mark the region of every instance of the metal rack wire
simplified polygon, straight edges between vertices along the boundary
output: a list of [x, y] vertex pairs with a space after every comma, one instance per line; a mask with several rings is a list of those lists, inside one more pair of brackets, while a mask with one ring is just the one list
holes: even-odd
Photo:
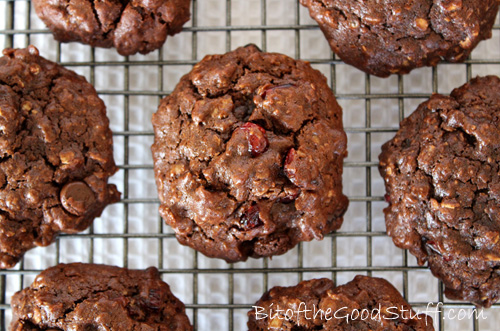
[[[120, 170], [115, 179], [122, 193], [122, 202], [108, 208], [99, 224], [117, 221], [115, 225], [103, 228], [96, 223], [86, 232], [74, 235], [63, 235], [50, 247], [29, 253], [16, 269], [0, 271], [0, 330], [7, 330], [10, 315], [9, 298], [12, 292], [29, 285], [34, 276], [47, 266], [69, 261], [108, 262], [98, 254], [104, 249], [117, 250], [120, 258], [112, 263], [132, 267], [141, 266], [141, 261], [133, 262], [133, 255], [157, 266], [174, 291], [185, 303], [191, 320], [197, 330], [223, 329], [245, 330], [246, 312], [264, 291], [277, 284], [292, 285], [303, 279], [327, 275], [341, 284], [357, 273], [386, 276], [392, 280], [415, 309], [426, 309], [429, 300], [444, 302], [440, 312], [433, 316], [438, 330], [496, 330], [500, 319], [497, 304], [487, 311], [487, 320], [471, 319], [458, 322], [445, 317], [453, 309], [475, 310], [472, 305], [446, 300], [443, 295], [443, 288], [425, 267], [417, 267], [412, 256], [391, 246], [389, 254], [384, 243], [390, 242], [384, 231], [382, 210], [384, 206], [380, 179], [377, 173], [377, 157], [380, 144], [397, 131], [397, 123], [412, 111], [415, 105], [432, 93], [460, 85], [440, 72], [462, 71], [464, 80], [486, 70], [500, 75], [500, 51], [490, 58], [474, 57], [459, 65], [441, 64], [436, 68], [419, 70], [426, 73], [423, 85], [430, 89], [412, 88], [420, 76], [398, 76], [383, 80], [363, 74], [345, 65], [328, 50], [319, 57], [308, 57], [307, 41], [310, 35], [323, 38], [316, 24], [309, 19], [306, 11], [294, 0], [192, 0], [192, 19], [179, 36], [189, 44], [189, 52], [172, 57], [166, 56], [166, 47], [147, 56], [101, 58], [99, 51], [89, 48], [86, 60], [65, 60], [65, 46], [55, 42], [54, 60], [69, 68], [83, 71], [92, 84], [98, 83], [100, 77], [112, 68], [120, 67], [120, 79], [115, 87], [97, 87], [98, 93], [105, 99], [121, 98], [120, 107], [110, 107], [111, 102], [106, 102], [114, 131], [115, 154]], [[190, 249], [179, 247], [173, 234], [163, 223], [157, 212], [158, 201], [155, 192], [136, 195], [135, 185], [144, 180], [144, 175], [152, 176], [152, 162], [149, 158], [137, 159], [136, 140], [142, 140], [141, 147], [149, 149], [153, 134], [150, 125], [137, 126], [138, 116], [132, 109], [137, 102], [136, 98], [148, 98], [151, 111], [155, 110], [159, 100], [171, 91], [173, 77], [183, 68], [185, 72], [205, 55], [203, 40], [210, 32], [222, 38], [222, 51], [228, 51], [240, 45], [235, 40], [251, 39], [265, 51], [275, 51], [276, 36], [287, 34], [291, 42], [286, 44], [288, 55], [307, 60], [325, 74], [344, 110], [344, 121], [349, 138], [349, 157], [345, 163], [344, 181], [351, 204], [341, 231], [327, 236], [322, 243], [304, 243], [281, 257], [228, 265], [208, 259]], [[38, 23], [30, 2], [26, 0], [0, 0], [0, 45], [4, 47], [24, 47], [31, 43], [53, 40], [50, 32]], [[156, 72], [155, 89], [136, 88], [133, 73], [143, 68]], [[241, 26], [234, 10], [249, 5], [257, 14], [257, 20]], [[149, 227], [136, 230], [132, 220], [139, 211], [149, 215]], [[209, 9], [220, 8], [217, 24], [205, 24], [204, 17]], [[500, 25], [496, 22], [493, 39], [485, 42], [487, 47], [500, 47]], [[284, 23], [274, 24], [276, 7], [284, 10], [290, 19]], [[68, 252], [68, 242], [79, 241], [84, 244], [83, 254]], [[394, 262], [380, 263], [379, 256], [394, 256]], [[385, 104], [390, 104], [393, 110], [380, 115]], [[40, 263], [29, 260], [29, 256], [46, 258]], [[174, 258], [178, 250], [182, 260]], [[214, 280], [218, 284], [223, 279], [224, 291]]]

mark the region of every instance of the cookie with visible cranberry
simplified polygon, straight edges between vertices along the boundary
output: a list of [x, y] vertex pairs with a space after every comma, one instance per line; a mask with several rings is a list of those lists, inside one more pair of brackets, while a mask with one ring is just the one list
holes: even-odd
[[106, 265], [74, 263], [70, 264], [60, 264], [45, 270], [37, 276], [31, 286], [18, 292], [12, 297], [11, 304], [13, 310], [12, 331], [39, 330], [173, 330], [191, 331], [192, 327], [185, 313], [185, 305], [171, 293], [169, 285], [163, 282], [157, 269], [153, 267], [143, 270], [132, 270]]
[[342, 166], [346, 151], [346, 137], [342, 124], [342, 111], [323, 75], [308, 64], [280, 54], [261, 52], [257, 47], [250, 45], [222, 55], [207, 56], [182, 78], [172, 94], [163, 99], [153, 119], [155, 138], [152, 148], [157, 186], [161, 203], [160, 212], [165, 221], [173, 228], [179, 241], [194, 248], [208, 256], [222, 258], [229, 262], [242, 261], [250, 257], [265, 257], [284, 253], [300, 242], [318, 239], [340, 227], [348, 202], [342, 191]]
[[379, 166], [380, 172], [385, 181], [389, 206], [384, 209], [387, 231], [397, 246], [406, 249], [416, 256], [420, 264], [428, 263], [433, 274], [442, 280], [445, 286], [445, 293], [449, 298], [470, 301], [478, 305], [488, 307], [500, 298], [500, 209], [500, 80], [497, 76], [479, 77], [452, 91], [450, 96], [436, 94], [420, 105], [414, 113], [401, 122], [400, 129], [393, 139], [383, 145]]
[[36, 246], [48, 246], [60, 232], [71, 233], [85, 230], [108, 204], [118, 201], [120, 197], [115, 185], [108, 183], [108, 178], [117, 171], [113, 158], [112, 137], [104, 103], [98, 96], [94, 88], [81, 76], [41, 57], [34, 46], [23, 49], [5, 49], [0, 60], [0, 150], [1, 155], [0, 170], [0, 269], [14, 267], [26, 251]]
[[276, 286], [264, 294], [248, 313], [249, 319], [247, 324], [249, 331], [282, 330], [333, 330], [410, 331], [434, 331], [432, 318], [424, 314], [417, 314], [396, 289], [385, 279], [358, 275], [350, 282], [344, 285], [336, 287], [332, 280], [326, 278], [303, 281], [296, 286], [286, 287]]
[[386, 77], [392, 74], [405, 74], [416, 68], [424, 66], [433, 66], [443, 59], [452, 62], [464, 62], [480, 41], [491, 37], [495, 18], [499, 10], [500, 0], [439, 0], [435, 1], [421, 0], [413, 1], [399, 0], [373, 1], [337, 0], [300, 0], [301, 4], [308, 8], [312, 18], [316, 20], [334, 52], [344, 61], [370, 74]]

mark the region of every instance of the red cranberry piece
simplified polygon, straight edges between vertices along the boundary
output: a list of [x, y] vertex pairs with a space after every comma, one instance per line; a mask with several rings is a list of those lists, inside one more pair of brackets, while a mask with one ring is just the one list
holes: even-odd
[[244, 212], [240, 221], [240, 224], [243, 226], [244, 230], [250, 230], [263, 225], [263, 223], [259, 216], [259, 208], [255, 205], [254, 205]]
[[296, 156], [296, 150], [293, 148], [291, 148], [288, 152], [285, 159], [284, 166], [284, 170], [285, 174], [289, 179], [293, 181], [293, 178], [295, 178], [295, 169], [292, 169], [290, 166], [291, 164], [294, 160]]
[[391, 203], [391, 199], [389, 195], [390, 194], [386, 194], [384, 195], [384, 199], [387, 203]]
[[439, 245], [439, 244], [432, 240], [426, 240], [426, 238], [424, 238], [425, 245], [431, 250], [442, 257], [445, 261], [449, 261], [451, 260], [451, 256], [448, 254], [446, 254], [446, 249], [445, 249]]
[[130, 299], [127, 308], [128, 314], [133, 318], [139, 320], [143, 319], [145, 317], [145, 313], [142, 308], [143, 304], [139, 298], [139, 300], [135, 299]]
[[267, 150], [269, 144], [268, 140], [266, 136], [266, 131], [260, 126], [251, 122], [247, 122], [240, 128], [247, 132], [247, 137], [249, 144], [249, 151], [253, 157], [257, 157], [263, 153]]
[[436, 242], [432, 240], [428, 240], [425, 244], [428, 248], [439, 255], [443, 256], [442, 255], [442, 253], [438, 248], [438, 246]]
[[293, 86], [295, 85], [289, 84], [282, 84], [284, 85], [272, 86], [265, 88], [261, 94], [261, 98], [264, 99], [266, 98], [268, 92], [278, 89], [284, 88], [288, 88]]
[[286, 191], [287, 195], [284, 197], [280, 199], [280, 202], [285, 204], [290, 203], [296, 200], [300, 194], [300, 189], [295, 189], [297, 190]]
[[162, 302], [161, 301], [161, 295], [158, 289], [150, 289], [148, 298], [143, 299], [143, 305], [150, 309], [155, 310], [159, 309]]
[[296, 193], [292, 195], [288, 195], [280, 199], [280, 202], [286, 204], [290, 203], [296, 200], [299, 194], [299, 192]]

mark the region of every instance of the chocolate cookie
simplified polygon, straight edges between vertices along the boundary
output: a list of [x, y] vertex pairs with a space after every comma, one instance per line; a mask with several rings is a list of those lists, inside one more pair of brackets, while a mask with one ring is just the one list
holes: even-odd
[[440, 278], [446, 287], [445, 293], [449, 298], [465, 300], [487, 307], [499, 299], [500, 291], [500, 202], [500, 78], [492, 76], [475, 79], [452, 92], [450, 96], [435, 94], [427, 101], [421, 104], [413, 114], [401, 122], [401, 128], [392, 140], [383, 145], [380, 157], [380, 172], [385, 181], [389, 206], [384, 210], [388, 233], [398, 247], [408, 249], [416, 256], [420, 264], [428, 263], [434, 275]]
[[452, 62], [463, 62], [480, 41], [491, 37], [491, 31], [499, 8], [500, 0], [439, 0], [435, 1], [423, 0], [412, 1], [398, 0], [376, 1], [332, 0], [300, 0], [301, 4], [309, 8], [311, 17], [317, 21], [332, 49], [343, 61], [371, 74], [384, 77], [394, 74], [404, 74], [418, 67], [435, 65], [442, 59]]
[[160, 48], [164, 43], [168, 35], [173, 35], [181, 31], [183, 24], [189, 20], [190, 14], [190, 0], [156, 0], [152, 1], [140, 0], [40, 0], [33, 0], [35, 10], [40, 18], [54, 34], [55, 39], [62, 42], [78, 41], [95, 47], [116, 48], [121, 55], [131, 55], [138, 52], [145, 54]]
[[250, 45], [222, 55], [207, 56], [183, 77], [171, 95], [163, 99], [153, 119], [155, 141], [152, 147], [157, 185], [161, 202], [160, 212], [166, 223], [173, 227], [180, 242], [190, 246], [209, 256], [222, 258], [229, 262], [246, 260], [248, 256], [262, 257], [285, 253], [299, 242], [318, 239], [340, 227], [348, 202], [342, 191], [342, 166], [346, 151], [346, 137], [342, 124], [342, 111], [324, 77], [306, 62], [293, 60], [285, 55], [261, 52], [257, 47]]
[[193, 330], [185, 313], [185, 305], [172, 294], [168, 285], [162, 281], [157, 269], [153, 267], [144, 270], [133, 270], [105, 265], [73, 263], [75, 264], [61, 264], [47, 269], [37, 276], [32, 285], [15, 294], [12, 298], [13, 319], [11, 323], [11, 331], [32, 330], [150, 330]]
[[107, 184], [108, 177], [117, 171], [113, 158], [112, 137], [104, 103], [97, 95], [95, 89], [81, 76], [41, 57], [35, 47], [31, 46], [26, 49], [5, 49], [0, 60], [0, 211], [0, 268], [13, 267], [27, 250], [37, 246], [46, 246], [53, 242], [59, 232], [72, 233], [86, 229], [107, 204], [118, 201], [120, 195], [115, 186]]
[[248, 327], [250, 331], [274, 330], [363, 330], [384, 331], [397, 330], [434, 331], [432, 318], [424, 314], [416, 314], [400, 294], [390, 283], [383, 279], [357, 275], [354, 280], [337, 288], [330, 279], [315, 279], [301, 282], [297, 285], [292, 287], [275, 287], [264, 294], [248, 313], [249, 318]]

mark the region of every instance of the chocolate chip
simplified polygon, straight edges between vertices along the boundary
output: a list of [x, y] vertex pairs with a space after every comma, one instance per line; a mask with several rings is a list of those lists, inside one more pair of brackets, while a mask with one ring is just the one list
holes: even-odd
[[60, 198], [62, 204], [65, 210], [72, 214], [79, 216], [83, 215], [86, 212], [87, 208], [93, 204], [95, 200], [94, 194], [90, 187], [86, 183], [79, 181], [75, 182], [71, 182], [65, 185], [61, 191]]

